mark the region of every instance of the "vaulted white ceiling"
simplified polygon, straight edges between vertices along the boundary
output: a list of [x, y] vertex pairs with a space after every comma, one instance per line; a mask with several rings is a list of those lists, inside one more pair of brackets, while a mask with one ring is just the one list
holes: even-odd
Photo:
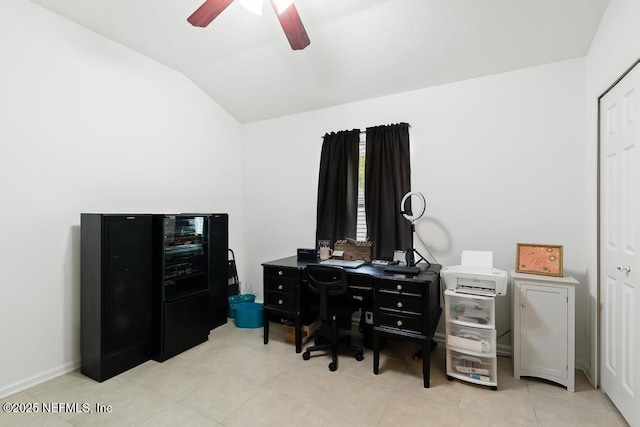
[[261, 17], [254, 15], [235, 2], [206, 28], [194, 28], [185, 20], [205, 0], [31, 0], [36, 3], [81, 25], [183, 73], [242, 123], [257, 121], [481, 76], [583, 56], [587, 51], [609, 0], [296, 0], [295, 4], [311, 40], [310, 46], [300, 52], [291, 49], [273, 11], [266, 0]]

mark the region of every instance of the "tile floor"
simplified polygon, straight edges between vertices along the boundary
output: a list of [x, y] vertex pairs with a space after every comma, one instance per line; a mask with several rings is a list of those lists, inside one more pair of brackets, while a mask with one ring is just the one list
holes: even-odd
[[[422, 388], [421, 363], [413, 360], [414, 344], [388, 340], [382, 356], [379, 375], [372, 375], [372, 351], [365, 351], [365, 361], [358, 362], [346, 355], [340, 358], [338, 371], [330, 372], [327, 367], [329, 358], [321, 354], [305, 362], [285, 340], [280, 326], [272, 323], [269, 345], [263, 345], [262, 329], [239, 329], [231, 322], [212, 331], [209, 341], [163, 363], [150, 361], [103, 383], [98, 383], [75, 371], [6, 398], [1, 402], [38, 403], [41, 412], [43, 403], [88, 403], [92, 413], [0, 413], [0, 426], [228, 426], [474, 426], [623, 426], [627, 425], [605, 394], [591, 387], [583, 374], [576, 372], [576, 393], [568, 393], [566, 389], [537, 380], [513, 379], [511, 359], [499, 356], [498, 390], [445, 379], [445, 350], [440, 345], [432, 352], [431, 388]], [[111, 412], [95, 413], [95, 404], [111, 405]]]

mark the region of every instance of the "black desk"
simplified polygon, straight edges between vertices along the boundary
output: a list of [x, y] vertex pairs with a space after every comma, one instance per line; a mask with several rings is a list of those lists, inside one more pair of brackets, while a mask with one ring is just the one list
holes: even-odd
[[[372, 300], [373, 322], [373, 348], [374, 354], [373, 371], [377, 375], [379, 362], [379, 336], [388, 336], [393, 338], [413, 340], [422, 344], [424, 386], [429, 388], [429, 375], [431, 342], [441, 315], [439, 273], [441, 266], [434, 263], [417, 275], [392, 274], [384, 271], [384, 267], [366, 264], [356, 269], [344, 269], [348, 272], [349, 289], [354, 294], [363, 296], [365, 300]], [[264, 344], [268, 344], [269, 326], [269, 318], [274, 314], [293, 320], [295, 325], [295, 348], [297, 353], [301, 352], [301, 336], [302, 318], [309, 306], [308, 290], [306, 284], [306, 267], [312, 261], [298, 261], [296, 255], [262, 264], [264, 271]]]

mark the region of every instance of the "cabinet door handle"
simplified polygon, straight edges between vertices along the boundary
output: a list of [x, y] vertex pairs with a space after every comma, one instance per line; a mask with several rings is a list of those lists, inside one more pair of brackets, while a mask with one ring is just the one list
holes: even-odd
[[403, 322], [400, 320], [397, 321], [397, 326], [400, 327], [403, 325]]
[[283, 289], [283, 285], [278, 285], [278, 289], [281, 290]]
[[522, 303], [521, 306], [522, 308], [526, 308], [526, 304], [524, 303]]
[[283, 271], [278, 271], [278, 275], [281, 276], [283, 275]]
[[278, 303], [280, 305], [284, 304], [283, 303], [283, 300], [279, 300]]
[[398, 284], [397, 286], [397, 290], [400, 291], [402, 291], [403, 288], [401, 284]]
[[402, 308], [403, 307], [403, 303], [402, 302], [398, 302], [397, 305], [398, 308]]

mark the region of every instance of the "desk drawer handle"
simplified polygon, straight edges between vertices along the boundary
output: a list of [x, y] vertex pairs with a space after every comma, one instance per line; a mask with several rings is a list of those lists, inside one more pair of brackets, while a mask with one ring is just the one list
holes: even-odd
[[278, 285], [278, 289], [281, 290], [283, 289], [283, 285]]
[[283, 300], [280, 299], [278, 302], [279, 305], [282, 305], [283, 304]]
[[403, 288], [401, 284], [398, 284], [397, 286], [397, 290], [400, 291], [402, 291]]
[[281, 276], [283, 275], [283, 271], [278, 271], [278, 275]]
[[397, 321], [397, 326], [400, 327], [403, 325], [403, 322], [400, 320]]
[[397, 304], [397, 308], [401, 308], [403, 307], [403, 303], [402, 302], [398, 302]]

